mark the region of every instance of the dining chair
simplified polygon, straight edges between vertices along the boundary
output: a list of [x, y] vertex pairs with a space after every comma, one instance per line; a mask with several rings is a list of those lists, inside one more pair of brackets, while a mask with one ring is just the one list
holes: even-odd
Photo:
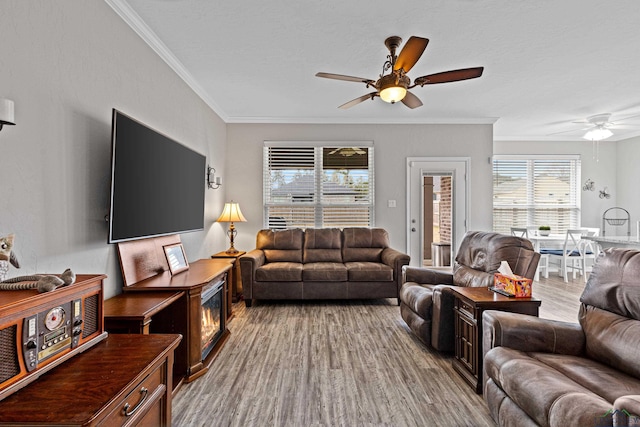
[[565, 282], [568, 282], [568, 273], [570, 269], [575, 280], [576, 272], [580, 273], [586, 279], [586, 266], [585, 259], [590, 258], [595, 259], [595, 252], [590, 242], [582, 238], [595, 231], [590, 231], [585, 228], [579, 229], [571, 229], [567, 230], [564, 242], [562, 249], [541, 249], [540, 253], [549, 256], [550, 260], [558, 260], [560, 263], [560, 271]]
[[[545, 278], [548, 278], [549, 274], [549, 255], [540, 253], [541, 255], [535, 275], [533, 280], [539, 280], [541, 270]], [[518, 237], [529, 239], [529, 234], [531, 230], [532, 232], [532, 227], [510, 227], [511, 235]]]

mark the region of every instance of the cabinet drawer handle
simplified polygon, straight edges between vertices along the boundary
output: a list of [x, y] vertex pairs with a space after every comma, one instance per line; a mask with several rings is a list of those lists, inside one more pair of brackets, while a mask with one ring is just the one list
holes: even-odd
[[140, 400], [131, 411], [129, 411], [130, 405], [129, 403], [125, 403], [124, 407], [123, 408], [124, 415], [127, 417], [131, 416], [142, 406], [146, 399], [148, 394], [148, 389], [144, 387], [140, 388], [140, 393], [142, 396]]

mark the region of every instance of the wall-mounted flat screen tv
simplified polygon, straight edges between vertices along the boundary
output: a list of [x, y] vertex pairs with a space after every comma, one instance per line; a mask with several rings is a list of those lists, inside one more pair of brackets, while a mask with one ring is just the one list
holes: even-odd
[[112, 151], [111, 192], [109, 222], [109, 243], [113, 243], [150, 237], [200, 230], [204, 229], [204, 202], [206, 157], [143, 124], [115, 109], [112, 118]]

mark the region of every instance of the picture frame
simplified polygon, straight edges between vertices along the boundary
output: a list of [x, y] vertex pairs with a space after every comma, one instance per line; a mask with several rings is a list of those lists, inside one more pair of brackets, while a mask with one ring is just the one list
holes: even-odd
[[183, 271], [188, 270], [189, 266], [184, 250], [183, 245], [179, 243], [163, 246], [169, 268], [171, 275], [174, 275]]

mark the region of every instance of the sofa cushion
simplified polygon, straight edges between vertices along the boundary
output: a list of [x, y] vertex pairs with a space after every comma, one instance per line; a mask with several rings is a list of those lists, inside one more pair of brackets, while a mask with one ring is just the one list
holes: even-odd
[[302, 263], [303, 233], [302, 229], [291, 229], [289, 230], [260, 230], [257, 235], [256, 242], [256, 248], [264, 251], [265, 256], [267, 263], [278, 262], [289, 262]]
[[640, 380], [615, 369], [593, 360], [576, 356], [563, 355], [550, 353], [531, 353], [532, 357], [538, 360], [591, 391], [611, 403], [622, 396], [629, 395], [636, 395], [640, 394]]
[[[582, 419], [594, 420], [608, 411], [612, 407], [612, 403], [592, 392], [585, 386], [580, 384], [542, 361], [523, 352], [505, 347], [496, 347], [487, 352], [484, 361], [485, 374], [534, 420], [540, 425], [544, 426], [553, 425], [575, 425], [575, 420], [566, 420], [567, 409], [578, 405], [582, 407]], [[569, 370], [572, 364], [579, 364], [574, 377], [578, 378], [582, 377], [577, 372], [584, 369], [581, 359], [575, 356], [556, 355], [564, 360], [558, 359], [557, 363], [564, 363]], [[591, 367], [595, 368], [594, 375], [601, 375], [603, 380], [611, 379], [605, 366], [595, 363]], [[556, 423], [564, 419], [566, 423]]]
[[303, 264], [303, 268], [302, 277], [304, 281], [324, 281], [345, 282], [348, 278], [348, 274], [346, 266], [342, 263], [330, 262], [313, 262]]
[[640, 365], [638, 361], [638, 349], [640, 349], [640, 321], [632, 319], [591, 306], [583, 304], [580, 309], [579, 320], [585, 333], [586, 349], [586, 354], [591, 358], [626, 373], [640, 379]]
[[279, 281], [283, 282], [302, 281], [302, 276], [303, 266], [301, 263], [287, 262], [271, 262], [257, 268], [255, 278], [256, 276], [256, 281]]
[[342, 238], [341, 231], [336, 228], [328, 228], [324, 229], [306, 229], [304, 235], [304, 240], [303, 263], [325, 262], [334, 263], [342, 263], [342, 255], [341, 251], [342, 245]]
[[380, 263], [382, 250], [389, 247], [389, 237], [386, 230], [379, 228], [343, 228], [343, 247], [342, 258], [344, 262], [356, 262], [360, 261]]
[[503, 260], [507, 261], [514, 273], [522, 276], [529, 277], [529, 270], [535, 271], [535, 266], [531, 269], [532, 259], [539, 256], [534, 250], [530, 241], [522, 238], [490, 232], [471, 231], [465, 234], [455, 259], [456, 263], [482, 272], [495, 273]]
[[629, 249], [607, 249], [597, 260], [581, 297], [582, 306], [579, 315], [579, 321], [585, 333], [587, 355], [592, 358], [640, 379], [640, 366], [637, 362], [637, 350], [640, 346], [640, 279], [640, 252]]
[[580, 299], [581, 302], [629, 318], [640, 320], [640, 271], [640, 252], [629, 249], [607, 249], [597, 260]]
[[393, 269], [385, 264], [373, 262], [346, 262], [345, 265], [348, 271], [348, 277], [349, 281], [370, 282], [393, 281]]

